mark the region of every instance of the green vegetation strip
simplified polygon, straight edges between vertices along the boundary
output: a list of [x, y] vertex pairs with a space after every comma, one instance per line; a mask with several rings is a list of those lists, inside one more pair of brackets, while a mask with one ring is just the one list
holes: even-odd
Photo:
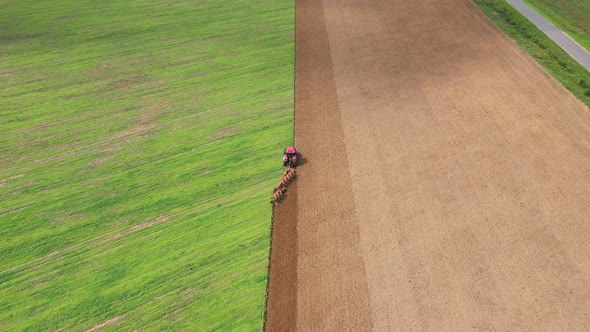
[[28, 2], [0, 0], [0, 330], [83, 330], [99, 327], [104, 330], [260, 330], [263, 322], [271, 214], [270, 199], [273, 184], [281, 177], [280, 151], [292, 140], [294, 2], [275, 0], [127, 1], [43, 0]]
[[565, 32], [574, 39], [581, 45], [588, 50], [590, 50], [590, 1], [586, 0], [524, 0], [524, 2], [560, 29]]
[[583, 102], [590, 107], [590, 73], [570, 56], [534, 25], [503, 0], [474, 0], [475, 5], [485, 14], [523, 49], [527, 52], [541, 65], [568, 89]]

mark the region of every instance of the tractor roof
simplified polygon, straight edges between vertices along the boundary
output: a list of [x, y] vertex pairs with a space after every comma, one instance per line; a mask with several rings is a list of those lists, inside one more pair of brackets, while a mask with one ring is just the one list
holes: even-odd
[[288, 146], [285, 151], [287, 153], [296, 153], [296, 151], [294, 147], [290, 146]]

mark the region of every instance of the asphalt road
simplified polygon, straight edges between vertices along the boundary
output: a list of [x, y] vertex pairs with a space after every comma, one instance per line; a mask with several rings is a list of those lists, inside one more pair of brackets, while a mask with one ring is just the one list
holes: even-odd
[[590, 53], [572, 39], [566, 34], [551, 23], [549, 22], [528, 6], [520, 0], [506, 0], [511, 5], [527, 18], [548, 36], [568, 53], [583, 66], [590, 72]]

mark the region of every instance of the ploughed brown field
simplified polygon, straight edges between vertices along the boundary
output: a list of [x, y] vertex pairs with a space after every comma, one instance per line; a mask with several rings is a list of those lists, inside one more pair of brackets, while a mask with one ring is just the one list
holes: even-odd
[[478, 12], [470, 0], [297, 0], [295, 146], [304, 154], [297, 185], [288, 192], [288, 200], [275, 208], [267, 330], [485, 330], [590, 330], [590, 111], [529, 58]]

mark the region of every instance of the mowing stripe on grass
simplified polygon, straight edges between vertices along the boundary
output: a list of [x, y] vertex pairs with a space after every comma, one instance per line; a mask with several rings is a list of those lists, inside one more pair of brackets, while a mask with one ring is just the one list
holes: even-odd
[[107, 3], [67, 0], [30, 2], [4, 1], [0, 4], [0, 239], [0, 320], [3, 328], [18, 330], [83, 330], [98, 327], [106, 329], [191, 330], [223, 329], [260, 330], [263, 321], [271, 209], [268, 202], [273, 184], [281, 176], [280, 152], [292, 140], [293, 82], [293, 2], [280, 0], [212, 1], [111, 1]]

